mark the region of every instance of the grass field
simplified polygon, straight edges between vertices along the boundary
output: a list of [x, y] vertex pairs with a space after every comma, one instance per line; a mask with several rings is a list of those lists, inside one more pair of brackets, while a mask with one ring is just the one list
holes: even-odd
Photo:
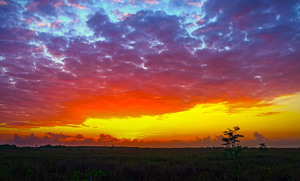
[[48, 180], [146, 180], [176, 180], [180, 181], [189, 180], [239, 180], [244, 181], [251, 180], [300, 180], [300, 149], [278, 149], [273, 148], [263, 152], [253, 148], [243, 150], [242, 155], [229, 157], [222, 154], [223, 148], [183, 148], [179, 149], [161, 148], [127, 148], [117, 147], [113, 148], [107, 147], [55, 147], [33, 148], [18, 148], [2, 146], [0, 150], [0, 180], [10, 180], [15, 181], [22, 180], [35, 180], [39, 181]]

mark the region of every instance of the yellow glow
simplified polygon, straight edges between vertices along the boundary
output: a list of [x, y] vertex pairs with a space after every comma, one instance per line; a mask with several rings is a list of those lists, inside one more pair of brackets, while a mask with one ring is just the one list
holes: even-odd
[[[232, 113], [228, 112], [228, 108], [226, 103], [198, 105], [191, 109], [186, 111], [156, 116], [143, 116], [135, 118], [118, 119], [118, 118], [105, 119], [89, 118], [81, 125], [77, 125], [49, 127], [33, 128], [25, 131], [27, 132], [40, 134], [48, 132], [71, 134], [82, 134], [87, 137], [92, 137], [96, 138], [101, 134], [108, 134], [117, 138], [144, 139], [171, 140], [194, 140], [196, 136], [200, 137], [221, 135], [226, 128], [237, 126], [241, 127], [241, 133], [245, 135], [249, 139], [253, 138], [252, 133], [256, 131], [268, 138], [300, 138], [300, 109], [300, 92], [294, 95], [279, 97], [267, 103], [271, 106], [247, 108], [242, 108], [237, 112]], [[19, 133], [20, 131], [15, 131]]]
[[281, 97], [275, 99], [270, 102], [272, 105], [265, 107], [244, 108], [235, 113], [228, 113], [228, 109], [225, 103], [200, 105], [186, 111], [158, 116], [143, 116], [138, 118], [116, 119], [99, 119], [91, 118], [86, 121], [85, 124], [94, 126], [99, 125], [100, 132], [103, 133], [109, 134], [118, 138], [156, 139], [174, 139], [189, 140], [193, 139], [197, 136], [201, 137], [209, 135], [220, 135], [225, 128], [232, 127], [237, 125], [241, 127], [242, 132], [248, 137], [252, 137], [253, 132], [257, 131], [269, 138], [282, 137], [288, 138], [293, 137], [300, 137], [300, 125], [299, 121], [300, 115], [299, 107], [300, 99], [300, 93], [294, 95]]

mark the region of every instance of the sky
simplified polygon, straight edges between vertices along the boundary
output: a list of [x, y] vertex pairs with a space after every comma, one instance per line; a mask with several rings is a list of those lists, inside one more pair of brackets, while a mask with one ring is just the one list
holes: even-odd
[[262, 142], [275, 147], [300, 147], [300, 3], [296, 0], [283, 1], [278, 0], [98, 0], [0, 0], [0, 143], [23, 145], [60, 144], [71, 145], [107, 145], [153, 147], [221, 146], [223, 131], [234, 126], [239, 126], [244, 137], [240, 144], [254, 146]]

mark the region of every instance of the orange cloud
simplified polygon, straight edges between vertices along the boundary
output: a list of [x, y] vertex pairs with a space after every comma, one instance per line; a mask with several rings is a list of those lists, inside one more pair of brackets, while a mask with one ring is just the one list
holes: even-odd
[[75, 114], [71, 117], [77, 118], [80, 115], [85, 117], [117, 117], [147, 115], [156, 115], [171, 112], [182, 111], [187, 106], [192, 106], [192, 104], [186, 103], [176, 97], [170, 96], [158, 96], [144, 93], [140, 92], [130, 92], [126, 93], [122, 93], [117, 95], [108, 95], [91, 97], [87, 98], [83, 98], [68, 102], [65, 105], [66, 109], [63, 114]]
[[44, 23], [37, 23], [37, 26], [46, 26], [48, 24]]
[[262, 113], [256, 115], [258, 116], [269, 116], [278, 114], [281, 112], [266, 112]]
[[56, 8], [58, 8], [62, 6], [63, 4], [63, 2], [61, 1], [54, 4], [55, 9]]
[[124, 13], [122, 17], [119, 18], [122, 20], [123, 20], [131, 16], [131, 13]]

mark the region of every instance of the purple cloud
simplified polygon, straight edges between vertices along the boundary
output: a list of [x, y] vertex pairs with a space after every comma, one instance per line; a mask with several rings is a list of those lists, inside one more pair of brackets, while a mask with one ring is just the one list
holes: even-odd
[[[159, 1], [142, 1], [122, 4], [123, 10], [117, 1], [114, 8], [102, 9], [99, 5], [86, 2], [72, 1], [65, 2], [57, 1], [36, 1], [20, 2], [10, 1], [0, 6], [1, 17], [0, 32], [0, 122], [9, 127], [34, 127], [73, 124], [79, 124], [89, 117], [119, 117], [149, 115], [154, 115], [186, 110], [198, 104], [227, 101], [229, 106], [235, 107], [246, 101], [250, 103], [246, 106], [260, 106], [260, 102], [280, 96], [299, 92], [300, 71], [299, 52], [299, 17], [296, 10], [299, 4], [294, 1], [283, 3], [279, 1], [233, 1], [219, 2], [210, 0], [205, 2], [199, 1], [170, 1], [169, 5]], [[131, 14], [125, 18], [118, 18], [115, 11]], [[135, 13], [127, 7], [139, 4]], [[178, 8], [184, 9], [183, 13], [178, 13]], [[148, 5], [156, 10], [148, 10]]]
[[[118, 139], [110, 135], [100, 134], [98, 139], [91, 138], [80, 135], [67, 135], [62, 133], [58, 134], [54, 133], [46, 133], [44, 137], [39, 137], [32, 134], [25, 136], [19, 136], [16, 133], [12, 139], [2, 140], [2, 144], [15, 144], [19, 146], [39, 146], [48, 144], [55, 145], [61, 145], [74, 146], [78, 145], [95, 146], [109, 146], [113, 145], [117, 146], [150, 147], [200, 147], [211, 147], [215, 146], [217, 147], [221, 147], [223, 142], [222, 140], [223, 136], [217, 136], [213, 137], [209, 136], [199, 139], [197, 136], [195, 140], [188, 141], [174, 140], [169, 141], [149, 140], [139, 140], [135, 139], [133, 140], [122, 138], [124, 139]], [[254, 140], [241, 140], [241, 145], [244, 146], [259, 147], [259, 144], [263, 142], [267, 144], [268, 147], [299, 147], [299, 140], [295, 139], [268, 139], [255, 131], [254, 135], [256, 139]]]

